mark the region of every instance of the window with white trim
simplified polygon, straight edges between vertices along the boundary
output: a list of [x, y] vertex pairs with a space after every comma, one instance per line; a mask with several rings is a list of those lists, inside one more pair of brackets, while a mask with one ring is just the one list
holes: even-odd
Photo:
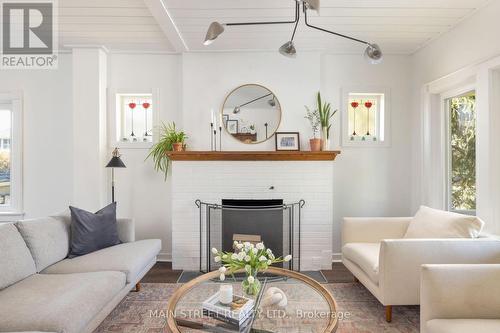
[[445, 100], [445, 106], [447, 122], [447, 156], [448, 164], [447, 189], [448, 206], [449, 210], [474, 215], [476, 210], [476, 98], [474, 90], [466, 93], [451, 97]]
[[16, 94], [4, 94], [0, 93], [0, 213], [22, 214], [22, 206], [22, 148], [21, 137], [22, 139], [21, 126], [22, 119], [21, 110], [21, 98]]

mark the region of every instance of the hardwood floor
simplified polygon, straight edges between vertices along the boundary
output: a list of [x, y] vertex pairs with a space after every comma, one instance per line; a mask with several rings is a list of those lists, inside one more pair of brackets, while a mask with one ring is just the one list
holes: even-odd
[[[182, 271], [178, 270], [172, 270], [172, 266], [171, 262], [157, 262], [155, 265], [146, 275], [141, 281], [141, 283], [176, 283]], [[333, 262], [331, 270], [323, 270], [321, 271], [325, 277], [328, 283], [340, 283], [353, 282], [355, 281], [354, 277], [345, 267], [342, 263], [338, 262]]]
[[182, 271], [178, 270], [172, 270], [172, 266], [171, 262], [157, 262], [153, 267], [144, 277], [141, 281], [143, 283], [176, 283], [180, 275], [181, 275]]

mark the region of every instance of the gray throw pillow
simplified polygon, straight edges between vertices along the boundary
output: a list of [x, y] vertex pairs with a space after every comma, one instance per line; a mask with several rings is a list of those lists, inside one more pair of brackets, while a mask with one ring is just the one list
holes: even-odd
[[89, 212], [75, 207], [70, 206], [71, 216], [71, 241], [69, 257], [70, 258], [87, 254], [101, 249], [120, 244], [117, 228], [116, 213], [116, 202], [109, 205], [94, 213]]

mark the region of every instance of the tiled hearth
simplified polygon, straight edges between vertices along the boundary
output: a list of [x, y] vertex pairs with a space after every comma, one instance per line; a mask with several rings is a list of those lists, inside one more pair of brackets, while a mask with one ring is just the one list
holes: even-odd
[[285, 203], [293, 203], [303, 199], [307, 202], [302, 211], [301, 255], [301, 270], [331, 269], [332, 253], [333, 212], [332, 208], [333, 194], [333, 161], [173, 161], [172, 170], [172, 206], [172, 255], [173, 269], [199, 270], [199, 213], [194, 200], [220, 204], [222, 199], [283, 199]]

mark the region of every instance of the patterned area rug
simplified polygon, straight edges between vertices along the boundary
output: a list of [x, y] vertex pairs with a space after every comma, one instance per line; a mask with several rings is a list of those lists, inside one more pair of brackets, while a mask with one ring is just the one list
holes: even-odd
[[[345, 312], [346, 316], [339, 324], [337, 333], [365, 333], [396, 332], [400, 333], [419, 332], [419, 306], [403, 306], [393, 307], [393, 323], [387, 323], [384, 318], [384, 308], [360, 283], [336, 283], [325, 285], [332, 293], [339, 307], [339, 311]], [[94, 333], [114, 332], [133, 333], [145, 333], [166, 332], [166, 318], [154, 314], [165, 311], [169, 297], [178, 289], [179, 284], [144, 283], [140, 293], [131, 292], [113, 311], [103, 322]]]

